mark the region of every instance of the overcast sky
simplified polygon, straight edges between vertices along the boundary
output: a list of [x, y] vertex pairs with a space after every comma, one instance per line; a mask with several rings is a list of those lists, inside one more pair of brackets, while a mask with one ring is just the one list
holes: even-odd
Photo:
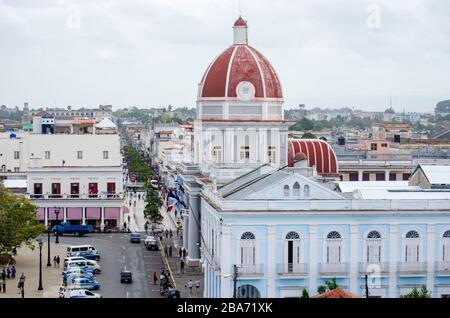
[[[33, 108], [44, 106], [96, 106], [111, 103], [114, 107], [195, 106], [197, 85], [211, 60], [232, 43], [232, 26], [239, 13], [239, 0], [0, 0], [0, 105], [21, 106], [27, 100]], [[401, 111], [432, 111], [438, 101], [450, 98], [450, 1], [446, 0], [242, 0], [241, 9], [242, 15], [249, 23], [251, 44], [265, 55], [274, 66], [282, 82], [286, 108], [292, 108], [303, 102], [308, 107], [355, 107], [371, 110], [384, 110], [389, 104], [389, 96], [392, 95], [394, 109]]]

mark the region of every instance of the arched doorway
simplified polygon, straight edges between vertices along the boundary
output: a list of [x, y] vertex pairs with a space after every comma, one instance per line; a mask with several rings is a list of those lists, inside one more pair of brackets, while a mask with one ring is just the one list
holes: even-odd
[[243, 285], [239, 287], [237, 291], [237, 298], [261, 298], [260, 292], [259, 291], [255, 286], [251, 285]]

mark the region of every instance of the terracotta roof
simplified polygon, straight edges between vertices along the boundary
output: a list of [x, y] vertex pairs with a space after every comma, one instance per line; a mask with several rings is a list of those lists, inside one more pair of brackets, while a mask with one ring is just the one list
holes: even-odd
[[174, 132], [172, 131], [159, 131], [159, 134], [171, 134]]
[[332, 147], [325, 141], [318, 139], [290, 139], [288, 142], [288, 163], [291, 168], [294, 164], [296, 154], [301, 153], [306, 154], [309, 167], [315, 166], [315, 168], [320, 175], [334, 175], [338, 173], [338, 163], [336, 155]]
[[245, 20], [240, 16], [239, 17], [234, 24], [234, 27], [247, 27], [247, 24]]
[[338, 288], [331, 291], [312, 297], [313, 298], [360, 298], [360, 297], [350, 292], [344, 290], [340, 288]]

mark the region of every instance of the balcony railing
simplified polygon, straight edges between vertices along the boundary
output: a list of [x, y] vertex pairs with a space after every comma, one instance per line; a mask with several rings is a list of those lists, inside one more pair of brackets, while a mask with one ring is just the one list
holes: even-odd
[[398, 274], [402, 276], [407, 275], [419, 275], [426, 274], [427, 270], [427, 263], [425, 262], [399, 262], [397, 268]]
[[238, 271], [238, 275], [262, 275], [264, 272], [264, 264], [239, 264], [237, 265]]
[[309, 264], [305, 263], [300, 263], [296, 264], [292, 263], [279, 263], [281, 264], [277, 264], [277, 272], [279, 275], [288, 276], [307, 276], [309, 272]]
[[77, 200], [81, 199], [86, 200], [96, 200], [119, 199], [123, 199], [124, 195], [121, 193], [103, 193], [101, 194], [26, 194], [27, 198], [32, 199], [58, 199]]
[[450, 262], [444, 262], [440, 261], [442, 262], [436, 262], [435, 265], [435, 274], [439, 276], [450, 276]]
[[389, 271], [389, 263], [385, 262], [372, 263], [364, 262], [360, 262], [359, 265], [359, 273], [364, 275], [388, 273]]
[[336, 276], [347, 276], [349, 272], [349, 268], [348, 263], [320, 263], [319, 266], [319, 274], [325, 276], [329, 275]]

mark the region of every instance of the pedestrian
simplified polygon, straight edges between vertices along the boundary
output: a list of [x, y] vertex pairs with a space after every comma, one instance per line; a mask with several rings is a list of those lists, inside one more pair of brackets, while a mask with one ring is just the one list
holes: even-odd
[[201, 280], [197, 279], [195, 280], [196, 294], [197, 295], [198, 295], [198, 291], [200, 287], [200, 281]]
[[56, 262], [56, 256], [54, 256], [53, 261], [53, 266], [55, 269], [57, 265]]
[[156, 285], [157, 281], [157, 276], [156, 272], [153, 272], [153, 284]]
[[180, 230], [178, 226], [177, 229], [177, 237], [179, 237]]
[[165, 234], [166, 240], [168, 237], [168, 233], [169, 233], [167, 229], [165, 230]]
[[136, 199], [134, 202], [134, 207], [136, 207]]
[[132, 200], [129, 201], [129, 206], [133, 205], [132, 204]]
[[172, 240], [173, 236], [173, 233], [171, 228], [169, 232], [169, 236]]
[[6, 281], [4, 278], [2, 282], [3, 293], [6, 293]]
[[140, 194], [138, 194], [138, 200], [142, 199], [141, 198]]
[[183, 259], [181, 259], [180, 264], [180, 269], [181, 273], [184, 273], [184, 269], [185, 263]]
[[180, 240], [183, 241], [183, 233], [180, 233]]
[[10, 279], [11, 271], [10, 267], [8, 265], [7, 270], [7, 278]]
[[182, 249], [180, 246], [179, 253], [179, 257], [181, 260], [182, 256]]
[[168, 247], [166, 244], [164, 248], [165, 257], [168, 257]]
[[188, 285], [187, 283], [189, 290], [189, 295], [193, 294], [192, 293], [193, 284], [192, 280], [189, 280]]
[[170, 244], [169, 249], [169, 256], [171, 259], [172, 255], [172, 247]]
[[175, 215], [175, 219], [177, 216], [177, 210], [175, 208], [175, 214], [174, 212]]
[[60, 266], [60, 260], [61, 260], [59, 255], [57, 255], [56, 260], [57, 265], [58, 269]]
[[11, 271], [12, 278], [15, 278], [16, 276], [16, 269], [14, 265], [13, 264]]
[[125, 221], [123, 225], [124, 227], [125, 232], [127, 228], [127, 224]]
[[148, 223], [146, 222], [144, 226], [145, 230], [145, 234], [149, 233], [148, 232]]
[[185, 259], [187, 255], [187, 252], [185, 248], [184, 247], [182, 253], [183, 255], [183, 259]]

